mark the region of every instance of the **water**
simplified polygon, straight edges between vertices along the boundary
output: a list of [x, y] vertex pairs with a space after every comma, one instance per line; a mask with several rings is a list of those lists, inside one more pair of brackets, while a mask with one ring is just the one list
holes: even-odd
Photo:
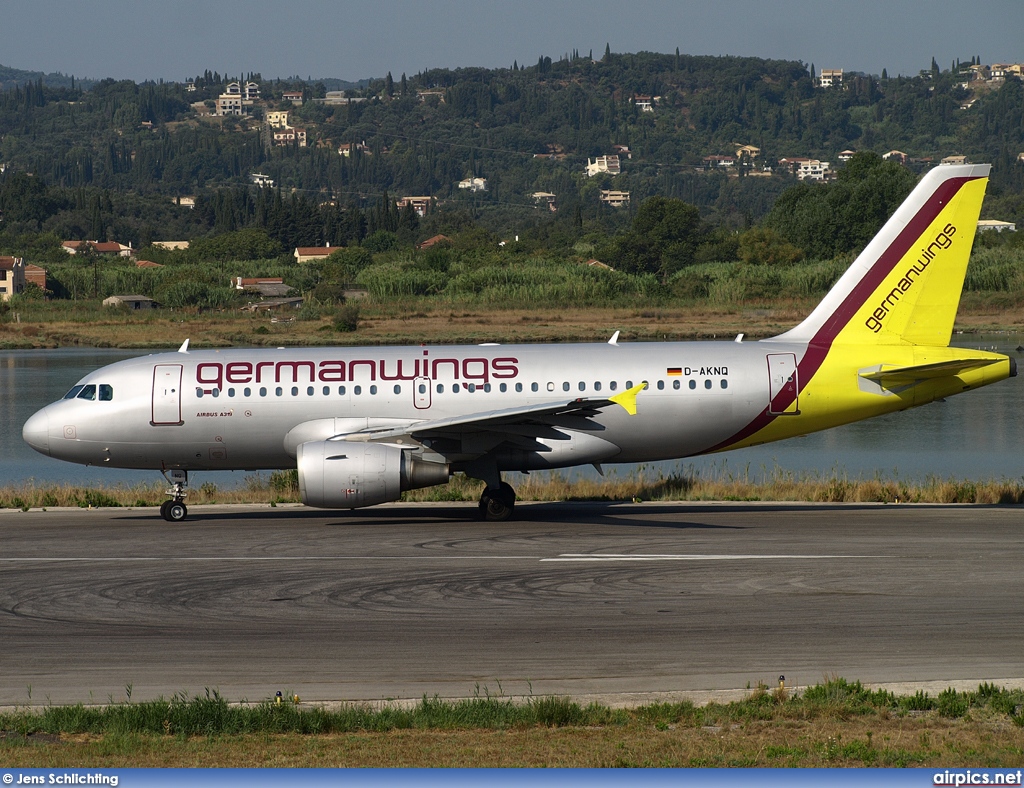
[[[1024, 477], [1024, 421], [1021, 417], [1023, 375], [948, 400], [791, 440], [716, 455], [647, 466], [667, 473], [677, 469], [749, 471], [752, 478], [777, 468], [804, 474], [844, 474], [851, 479], [880, 477], [919, 481], [932, 477], [981, 480]], [[32, 480], [45, 483], [104, 484], [151, 482], [161, 479], [157, 472], [79, 466], [40, 455], [23, 443], [20, 432], [26, 419], [41, 406], [60, 398], [79, 378], [95, 368], [144, 353], [136, 351], [70, 348], [54, 350], [0, 351], [0, 483], [9, 484]], [[1014, 349], [1022, 342], [1018, 335], [955, 336], [953, 344], [1008, 354], [1022, 361], [1022, 355]], [[221, 487], [240, 486], [248, 474], [241, 472], [207, 472], [196, 475], [196, 483], [211, 481]], [[627, 475], [634, 466], [611, 466], [617, 476]]]

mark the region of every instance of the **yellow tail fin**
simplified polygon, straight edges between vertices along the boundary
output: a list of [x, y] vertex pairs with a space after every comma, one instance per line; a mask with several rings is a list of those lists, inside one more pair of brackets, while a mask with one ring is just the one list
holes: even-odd
[[804, 323], [776, 339], [830, 345], [834, 343], [857, 344], [947, 346], [950, 339], [991, 165], [937, 166], [927, 174]]

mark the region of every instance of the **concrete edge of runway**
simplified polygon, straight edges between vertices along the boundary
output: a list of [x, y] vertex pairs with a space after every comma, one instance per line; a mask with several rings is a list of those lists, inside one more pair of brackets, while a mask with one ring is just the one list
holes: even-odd
[[[527, 703], [532, 697], [566, 697], [582, 705], [597, 704], [612, 708], [634, 708], [665, 703], [691, 702], [697, 706], [705, 706], [712, 703], [727, 704], [741, 701], [750, 696], [756, 688], [705, 690], [665, 692], [601, 693], [572, 695], [525, 695], [491, 696], [495, 700], [505, 698], [514, 702]], [[951, 688], [960, 692], [977, 690], [980, 684], [985, 683], [1009, 690], [1024, 689], [1024, 678], [1000, 679], [960, 679], [882, 683], [863, 683], [864, 688], [871, 690], [887, 690], [901, 697], [923, 692], [933, 696]], [[390, 697], [382, 699], [323, 700], [300, 702], [300, 708], [323, 708], [327, 711], [355, 706], [375, 709], [392, 708], [410, 709], [418, 705], [423, 698]], [[41, 712], [53, 704], [29, 704], [0, 705], [0, 714], [35, 712]], [[441, 701], [455, 702], [479, 699], [479, 696], [437, 697]], [[813, 685], [785, 685], [788, 693], [801, 693]], [[101, 708], [119, 704], [97, 703], [93, 704], [55, 704], [71, 706], [81, 705], [93, 708]], [[766, 686], [766, 690], [773, 691], [775, 686]], [[241, 702], [229, 702], [229, 705], [241, 705]]]
[[[910, 502], [892, 503], [867, 501], [863, 502], [756, 501], [662, 500], [654, 501], [555, 500], [551, 501], [517, 501], [516, 509], [549, 506], [608, 508], [627, 506], [631, 507], [744, 508], [756, 507], [771, 508], [875, 508], [896, 507], [962, 509], [978, 508], [995, 509], [1022, 509], [1021, 504]], [[432, 501], [406, 502], [396, 501], [358, 509], [318, 509], [294, 502], [282, 503], [234, 503], [188, 504], [190, 514], [253, 511], [265, 512], [274, 510], [299, 511], [326, 516], [348, 513], [355, 515], [392, 510], [398, 508], [444, 509], [458, 508], [474, 510], [479, 506], [476, 502], [456, 501]], [[98, 507], [60, 507], [0, 508], [0, 515], [18, 515], [36, 513], [150, 513], [159, 518], [159, 505], [148, 506]], [[515, 516], [507, 523], [515, 523]]]

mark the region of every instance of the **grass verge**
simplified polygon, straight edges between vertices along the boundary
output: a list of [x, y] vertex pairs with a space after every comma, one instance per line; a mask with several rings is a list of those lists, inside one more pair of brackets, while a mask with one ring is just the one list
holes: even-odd
[[[753, 474], [748, 467], [735, 473], [726, 466], [705, 470], [682, 466], [669, 473], [642, 468], [619, 478], [614, 472], [601, 479], [573, 478], [558, 472], [510, 476], [519, 501], [757, 501], [839, 503], [915, 503], [1024, 504], [1024, 479], [978, 481], [931, 477], [919, 483], [896, 478], [850, 479], [839, 473], [797, 473], [776, 467]], [[136, 507], [159, 506], [166, 498], [166, 484], [160, 483], [93, 488], [70, 485], [45, 485], [32, 481], [0, 487], [0, 509], [19, 509], [63, 507]], [[299, 502], [299, 494], [296, 470], [250, 475], [240, 487], [224, 489], [209, 481], [190, 489], [188, 504], [270, 504]], [[401, 500], [408, 502], [477, 502], [484, 484], [460, 475], [452, 478], [449, 484], [405, 492]]]
[[202, 696], [94, 707], [74, 706], [15, 711], [0, 715], [0, 755], [6, 767], [61, 766], [698, 766], [1021, 766], [1024, 762], [1024, 692], [982, 683], [976, 691], [945, 690], [934, 697], [922, 692], [902, 697], [840, 678], [830, 678], [801, 692], [757, 687], [743, 701], [699, 706], [684, 701], [617, 710], [600, 704], [582, 705], [566, 697], [513, 698], [486, 696], [456, 702], [425, 698], [413, 707], [348, 705], [333, 709], [270, 702], [230, 704], [214, 691]]

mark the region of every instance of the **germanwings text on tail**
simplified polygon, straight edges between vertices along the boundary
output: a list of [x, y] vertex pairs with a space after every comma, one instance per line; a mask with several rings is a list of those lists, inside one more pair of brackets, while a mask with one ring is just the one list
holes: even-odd
[[302, 502], [315, 507], [350, 509], [399, 499], [403, 490], [445, 483], [454, 472], [486, 482], [480, 503], [482, 517], [501, 521], [511, 516], [516, 496], [501, 473], [594, 464], [672, 459], [760, 444], [920, 405], [1016, 375], [1014, 361], [1003, 355], [948, 347], [990, 166], [955, 165], [932, 169], [804, 322], [782, 335], [758, 341], [657, 343], [604, 343], [589, 344], [449, 347], [187, 350], [136, 358], [107, 366], [86, 376], [61, 400], [35, 413], [24, 426], [23, 438], [39, 452], [71, 462], [163, 471], [172, 486], [160, 513], [173, 522], [188, 515], [184, 501], [189, 471], [297, 468]]

